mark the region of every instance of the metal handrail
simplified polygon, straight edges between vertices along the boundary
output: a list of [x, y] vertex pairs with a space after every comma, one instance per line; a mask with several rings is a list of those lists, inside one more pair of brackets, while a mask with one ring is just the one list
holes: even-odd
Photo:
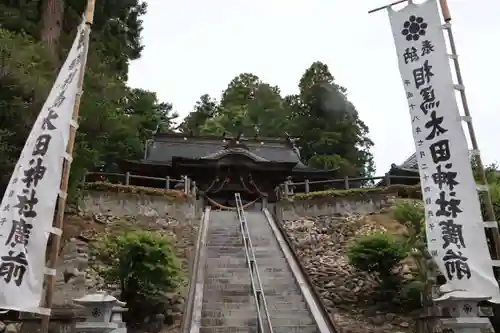
[[[267, 305], [260, 277], [253, 247], [243, 207], [239, 193], [235, 193], [236, 209], [241, 229], [247, 263], [249, 267], [249, 272], [252, 292], [255, 299], [258, 325], [257, 332], [260, 333], [273, 333], [273, 330]], [[264, 322], [261, 314], [265, 315], [267, 326], [267, 332], [264, 329]]]

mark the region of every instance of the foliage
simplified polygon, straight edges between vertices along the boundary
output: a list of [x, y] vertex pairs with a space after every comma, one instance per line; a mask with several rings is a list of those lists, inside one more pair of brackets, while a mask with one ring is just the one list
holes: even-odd
[[392, 217], [398, 222], [406, 227], [408, 236], [406, 240], [407, 247], [410, 249], [410, 254], [417, 269], [414, 273], [413, 280], [409, 281], [403, 287], [399, 296], [399, 302], [406, 307], [413, 308], [420, 308], [423, 294], [426, 299], [432, 286], [428, 279], [428, 274], [429, 268], [425, 253], [427, 245], [426, 239], [425, 218], [425, 210], [422, 202], [414, 200], [399, 200], [391, 210]]
[[421, 199], [421, 189], [420, 185], [391, 185], [387, 187], [362, 188], [358, 188], [346, 190], [331, 190], [317, 191], [306, 193], [295, 193], [292, 198], [295, 200], [303, 200], [326, 199], [333, 198], [356, 197], [361, 197], [380, 194], [390, 194], [395, 195], [400, 198], [408, 198]]
[[347, 247], [347, 253], [350, 263], [358, 269], [371, 273], [376, 273], [383, 280], [392, 276], [393, 270], [399, 262], [405, 258], [408, 254], [407, 249], [403, 242], [386, 232], [375, 232], [375, 233], [359, 237], [351, 244]]
[[[84, 93], [80, 108], [80, 125], [77, 136], [69, 191], [73, 194], [85, 170], [104, 165], [104, 171], [117, 171], [116, 162], [122, 158], [141, 158], [145, 140], [150, 138], [155, 129], [171, 130], [177, 114], [173, 112], [171, 104], [159, 102], [154, 92], [128, 88], [126, 84], [129, 61], [138, 58], [143, 47], [140, 41], [142, 26], [141, 16], [146, 12], [146, 2], [138, 0], [97, 1], [84, 85]], [[62, 64], [74, 38], [86, 1], [82, 0], [67, 0], [63, 15], [62, 33], [58, 36], [58, 49], [59, 59], [54, 59], [48, 49], [48, 45], [42, 41], [44, 26], [43, 15], [48, 8], [44, 1], [20, 1], [0, 0], [0, 114], [0, 194], [3, 192], [33, 124], [53, 84], [57, 70]]]
[[109, 235], [96, 245], [95, 252], [98, 259], [101, 263], [99, 271], [109, 283], [119, 283], [121, 287], [122, 300], [126, 302], [130, 313], [134, 319], [143, 318], [148, 314], [148, 310], [160, 306], [164, 299], [165, 293], [174, 290], [183, 282], [180, 263], [171, 246], [169, 239], [155, 232], [141, 231], [134, 231], [116, 235]]
[[188, 115], [179, 128], [184, 133], [221, 135], [225, 133], [235, 135], [240, 133], [247, 137], [283, 137], [286, 133], [299, 139], [297, 143], [302, 161], [316, 168], [337, 170], [337, 176], [369, 176], [373, 171], [373, 158], [369, 150], [373, 144], [368, 137], [368, 128], [359, 118], [356, 109], [347, 98], [346, 89], [336, 84], [327, 66], [320, 62], [315, 62], [305, 72], [299, 83], [299, 94], [286, 96], [282, 96], [279, 88], [264, 82], [252, 73], [243, 73], [234, 78], [223, 93], [219, 102], [207, 95], [202, 96], [192, 112]]

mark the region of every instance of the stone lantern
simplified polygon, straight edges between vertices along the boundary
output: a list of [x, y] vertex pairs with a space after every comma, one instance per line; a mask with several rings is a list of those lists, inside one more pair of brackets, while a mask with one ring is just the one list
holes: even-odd
[[[117, 319], [121, 319], [121, 312], [126, 311], [123, 307], [127, 303], [121, 302], [111, 295], [104, 291], [101, 291], [94, 294], [90, 294], [78, 299], [73, 300], [75, 303], [84, 307], [85, 315], [86, 320], [75, 325], [76, 332], [83, 333], [121, 333], [127, 331], [120, 330], [116, 330], [122, 328], [121, 323]], [[113, 319], [113, 310], [120, 306], [120, 316]]]

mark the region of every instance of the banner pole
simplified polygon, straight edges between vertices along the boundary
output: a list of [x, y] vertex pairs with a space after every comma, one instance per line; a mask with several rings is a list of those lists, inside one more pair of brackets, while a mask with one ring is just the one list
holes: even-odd
[[[81, 96], [83, 92], [83, 85], [85, 74], [85, 70], [87, 59], [88, 48], [87, 46], [85, 55], [82, 60], [78, 81], [78, 91], [73, 108], [72, 119], [74, 123], [70, 126], [69, 137], [66, 150], [67, 156], [72, 156], [74, 148], [77, 126]], [[51, 234], [53, 241], [51, 248], [50, 255], [47, 268], [55, 273], [56, 267], [62, 235]], [[43, 307], [50, 310], [52, 306], [55, 286], [56, 274], [47, 274], [47, 280], [44, 305]], [[66, 202], [66, 196], [61, 194], [58, 198], [57, 211], [53, 227], [62, 231], [63, 227]], [[61, 193], [67, 193], [70, 174], [71, 161], [64, 159], [60, 189]], [[84, 17], [86, 25], [92, 26], [94, 14], [95, 0], [88, 0]], [[42, 321], [40, 333], [48, 333], [49, 329], [50, 313], [42, 316]]]
[[[443, 18], [446, 23], [443, 27], [447, 32], [451, 50], [451, 54], [453, 61], [458, 83], [457, 89], [459, 90], [464, 111], [464, 120], [467, 124], [469, 135], [474, 153], [476, 157], [475, 161], [480, 177], [480, 182], [487, 188], [488, 184], [487, 176], [485, 170], [480, 154], [479, 147], [473, 124], [466, 94], [456, 48], [456, 44], [454, 38], [451, 25], [451, 17], [449, 8], [446, 0], [439, 0]], [[487, 189], [483, 196], [486, 212], [486, 216], [487, 222], [495, 222], [495, 228], [491, 228], [495, 255], [495, 260], [500, 260], [500, 235], [496, 221], [495, 212], [490, 193]]]

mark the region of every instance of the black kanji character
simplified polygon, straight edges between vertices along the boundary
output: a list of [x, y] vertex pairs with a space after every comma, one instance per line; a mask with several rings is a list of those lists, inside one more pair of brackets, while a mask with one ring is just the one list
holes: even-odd
[[77, 65], [81, 63], [81, 61], [83, 58], [83, 54], [81, 51], [72, 61], [68, 67], [69, 70], [72, 71], [74, 70]]
[[451, 156], [451, 154], [449, 144], [449, 140], [445, 139], [446, 140], [441, 140], [434, 143], [429, 146], [429, 149], [434, 163], [445, 162], [449, 160]]
[[80, 32], [78, 43], [78, 45], [77, 49], [81, 49], [84, 46], [85, 42], [85, 29], [82, 29]]
[[433, 217], [434, 215], [434, 213], [433, 212], [429, 210], [427, 213], [428, 217]]
[[463, 236], [462, 224], [455, 224], [453, 219], [447, 219], [449, 220], [439, 222], [439, 226], [441, 227], [441, 235], [444, 242], [442, 248], [445, 249], [450, 245], [453, 244], [457, 246], [457, 248], [466, 247]]
[[417, 144], [419, 147], [423, 145], [424, 141], [423, 140], [419, 140], [418, 139]]
[[8, 196], [9, 198], [13, 197], [14, 193], [15, 193], [14, 190], [10, 190]]
[[431, 256], [435, 257], [438, 256], [438, 251], [436, 250], [432, 250], [431, 252]]
[[414, 121], [419, 120], [419, 117], [417, 116], [413, 116], [412, 118], [412, 122], [416, 122]]
[[3, 210], [4, 212], [8, 212], [10, 210], [10, 206], [11, 205], [7, 204], [3, 207]]
[[427, 55], [433, 52], [434, 50], [434, 45], [432, 45], [431, 41], [427, 40], [424, 40], [423, 42], [422, 40], [421, 56]]
[[9, 251], [8, 255], [0, 257], [0, 277], [3, 277], [5, 282], [8, 284], [12, 281], [19, 287], [23, 282], [24, 277], [27, 270], [28, 262], [26, 256], [24, 252], [19, 252], [16, 256], [14, 251]]
[[[443, 188], [443, 185], [447, 185], [450, 191], [453, 191], [455, 186], [459, 184], [455, 179], [457, 176], [457, 172], [447, 171], [443, 171], [442, 169], [442, 165], [438, 165], [436, 169], [437, 171], [436, 173], [432, 174], [432, 178], [435, 184], [438, 185], [440, 190], [444, 189]], [[444, 165], [446, 169], [450, 169], [452, 167], [452, 163], [448, 163]]]
[[29, 239], [33, 225], [29, 223], [22, 219], [18, 220], [20, 221], [13, 220], [11, 229], [6, 241], [4, 245], [9, 245], [13, 247], [17, 245], [21, 245], [26, 246], [28, 245]]
[[464, 278], [471, 279], [471, 273], [470, 268], [467, 262], [468, 258], [462, 255], [462, 252], [458, 251], [456, 253], [450, 248], [443, 257], [443, 261], [445, 262], [445, 267], [447, 275], [448, 280], [452, 280], [456, 277], [458, 280], [462, 280]]
[[[436, 212], [436, 216], [442, 216], [456, 218], [458, 214], [462, 212], [459, 206], [461, 202], [461, 199], [450, 198], [450, 200], [447, 200], [445, 191], [441, 191], [437, 200], [436, 198], [435, 204], [439, 205], [439, 209]], [[450, 197], [453, 197], [457, 194], [454, 192], [449, 192]]]
[[447, 132], [448, 130], [442, 127], [441, 125], [444, 119], [444, 117], [437, 117], [436, 112], [437, 111], [432, 111], [430, 115], [431, 119], [425, 124], [426, 129], [431, 129], [431, 131], [427, 137], [426, 136], [426, 140], [431, 140], [435, 138], [435, 137]]
[[426, 193], [431, 191], [431, 187], [427, 186], [425, 187], [424, 188], [424, 192]]
[[420, 60], [419, 59], [419, 57], [417, 53], [417, 49], [414, 47], [410, 47], [412, 48], [406, 48], [405, 53], [404, 51], [403, 57], [406, 65], [408, 62], [412, 62]]
[[436, 99], [434, 88], [431, 86], [423, 88], [420, 90], [420, 94], [422, 97], [422, 103], [420, 104], [420, 108], [424, 114], [425, 116], [431, 110], [432, 110], [439, 107], [440, 103], [440, 101]]
[[47, 117], [44, 118], [42, 125], [42, 129], [45, 130], [52, 130], [56, 129], [56, 126], [53, 125], [52, 121], [58, 119], [59, 115], [52, 109], [54, 108], [50, 108]]
[[57, 96], [56, 97], [53, 103], [51, 108], [57, 108], [61, 106], [64, 102], [66, 98], [65, 96], [66, 90], [61, 90]]
[[29, 161], [30, 168], [28, 169], [23, 171], [25, 176], [22, 180], [26, 185], [27, 188], [31, 188], [33, 184], [35, 187], [38, 186], [38, 182], [44, 178], [47, 168], [42, 164], [44, 159], [40, 158], [36, 158]]
[[74, 79], [76, 75], [77, 70], [76, 69], [72, 71], [71, 71], [69, 75], [66, 78], [63, 83], [60, 87], [62, 90], [66, 90], [69, 85], [71, 84]]
[[429, 65], [428, 60], [426, 60], [423, 65], [422, 67], [417, 68], [413, 70], [413, 75], [415, 86], [418, 90], [422, 85], [430, 83], [430, 78], [435, 75], [431, 72], [432, 66]]
[[421, 158], [425, 157], [426, 155], [424, 151], [419, 151], [419, 154]]
[[428, 205], [432, 204], [432, 199], [430, 198], [426, 198], [425, 201], [426, 204]]
[[[13, 207], [18, 208], [18, 214], [23, 216], [26, 218], [33, 218], [37, 216], [37, 212], [34, 210], [35, 206], [38, 202], [39, 201], [36, 196], [36, 190], [31, 190], [31, 194], [29, 197], [25, 194], [26, 195], [17, 195], [18, 200], [18, 204]], [[22, 192], [28, 193], [29, 191], [26, 190]]]
[[414, 104], [410, 104], [409, 107], [412, 111], [413, 110], [415, 106]]
[[411, 84], [411, 81], [409, 80], [404, 80], [404, 84], [408, 86], [409, 85]]
[[0, 224], [3, 228], [3, 226], [5, 223], [6, 221], [7, 223], [7, 218], [3, 217], [1, 218], [0, 219]]
[[36, 140], [32, 154], [34, 156], [41, 156], [43, 157], [47, 153], [52, 136], [49, 134], [43, 134], [39, 136], [38, 136]]
[[413, 93], [409, 92], [407, 92], [407, 99], [413, 98], [414, 97]]
[[417, 134], [421, 133], [422, 130], [421, 129], [418, 125], [415, 129], [415, 131]]

